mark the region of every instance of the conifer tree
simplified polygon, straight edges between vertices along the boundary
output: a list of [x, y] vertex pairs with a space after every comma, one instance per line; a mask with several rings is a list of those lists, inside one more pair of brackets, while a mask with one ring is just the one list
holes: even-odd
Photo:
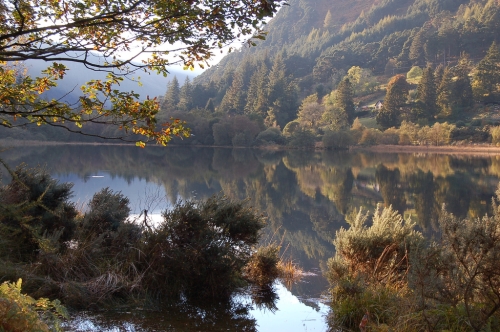
[[493, 93], [498, 92], [498, 86], [500, 83], [500, 51], [495, 41], [490, 47], [484, 58], [478, 63], [474, 77], [473, 88], [474, 95], [477, 100], [481, 100], [490, 99]]
[[179, 102], [177, 105], [179, 110], [185, 111], [189, 111], [191, 109], [192, 105], [192, 92], [193, 88], [189, 77], [187, 76], [185, 81], [183, 85], [180, 89], [179, 96]]
[[442, 80], [444, 72], [445, 67], [441, 64], [439, 64], [436, 68], [434, 72], [435, 81], [435, 85], [437, 89], [438, 88]]
[[452, 97], [453, 83], [453, 73], [450, 67], [446, 67], [443, 72], [442, 78], [437, 88], [437, 102], [438, 108], [442, 116], [450, 116], [452, 112], [453, 96]]
[[219, 106], [219, 111], [224, 112], [222, 113], [232, 112], [240, 114], [242, 113], [245, 105], [245, 97], [244, 82], [243, 75], [241, 71], [234, 72], [234, 74], [231, 86], [226, 92]]
[[265, 122], [267, 126], [278, 126], [282, 128], [290, 121], [296, 117], [297, 107], [297, 100], [296, 85], [292, 79], [285, 74], [285, 64], [281, 55], [277, 55], [274, 60], [269, 76], [267, 88], [268, 104], [269, 105]]
[[458, 64], [454, 68], [454, 73], [456, 78], [453, 85], [453, 89], [452, 93], [454, 104], [459, 107], [467, 107], [472, 106], [473, 102], [473, 95], [471, 82], [469, 76], [470, 71], [471, 67], [471, 63], [469, 57], [464, 53], [460, 58]]
[[333, 24], [333, 20], [332, 15], [330, 11], [331, 10], [328, 10], [324, 20], [324, 27], [327, 28], [332, 26]]
[[353, 88], [349, 78], [345, 77], [339, 84], [337, 88], [336, 99], [336, 105], [346, 113], [349, 125], [351, 125], [355, 117], [355, 108], [353, 100]]
[[390, 80], [388, 84], [386, 96], [382, 107], [377, 115], [376, 119], [377, 123], [385, 129], [393, 127], [399, 126], [400, 122], [401, 109], [405, 106], [409, 90], [408, 84], [404, 75], [396, 75]]
[[417, 33], [413, 39], [410, 47], [408, 56], [413, 65], [423, 65], [425, 61], [424, 52], [424, 47], [425, 39], [424, 30], [422, 29]]
[[247, 101], [245, 107], [245, 113], [250, 114], [257, 114], [264, 118], [265, 118], [268, 107], [268, 97], [267, 93], [268, 79], [268, 68], [265, 61], [262, 62], [258, 70], [251, 76], [248, 90], [247, 95]]
[[215, 111], [215, 107], [213, 101], [213, 99], [211, 98], [209, 98], [205, 107], [205, 111], [206, 110], [212, 113]]
[[176, 76], [174, 76], [172, 80], [168, 83], [167, 88], [166, 94], [165, 94], [162, 105], [162, 109], [166, 110], [167, 111], [174, 111], [176, 108], [179, 102], [180, 98], [180, 86], [178, 80]]
[[418, 85], [417, 90], [417, 98], [420, 104], [418, 118], [422, 118], [430, 120], [437, 114], [437, 100], [435, 80], [433, 69], [430, 66], [423, 70], [423, 75]]

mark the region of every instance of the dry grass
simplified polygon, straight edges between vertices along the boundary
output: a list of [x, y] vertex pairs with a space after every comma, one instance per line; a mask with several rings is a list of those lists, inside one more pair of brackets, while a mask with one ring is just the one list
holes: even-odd
[[305, 274], [303, 270], [297, 265], [299, 264], [294, 263], [292, 259], [288, 258], [289, 259], [283, 259], [283, 258], [279, 260], [277, 267], [279, 271], [279, 277], [283, 284], [289, 286], [295, 283], [300, 281]]

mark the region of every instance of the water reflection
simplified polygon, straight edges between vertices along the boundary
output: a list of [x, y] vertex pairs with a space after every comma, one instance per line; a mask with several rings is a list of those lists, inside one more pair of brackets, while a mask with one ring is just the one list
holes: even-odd
[[257, 331], [257, 327], [256, 320], [249, 313], [251, 305], [238, 302], [232, 302], [230, 303], [221, 303], [217, 305], [204, 306], [200, 305], [195, 306], [186, 304], [171, 306], [165, 306], [160, 310], [140, 310], [140, 309], [121, 311], [107, 311], [101, 314], [95, 313], [80, 313], [76, 315], [74, 319], [63, 328], [67, 331], [83, 331], [87, 332], [94, 331], [128, 331], [132, 332], [147, 331], [239, 331], [252, 332]]
[[[242, 199], [249, 198], [256, 209], [266, 214], [268, 219], [266, 242], [271, 238], [282, 241], [288, 255], [306, 271], [314, 271], [321, 276], [320, 269], [334, 253], [332, 242], [338, 229], [347, 227], [346, 218], [360, 208], [373, 211], [377, 204], [391, 205], [407, 217], [416, 220], [420, 228], [430, 235], [436, 230], [436, 220], [443, 203], [450, 212], [460, 217], [479, 217], [491, 211], [491, 200], [498, 184], [500, 172], [500, 157], [455, 156], [416, 154], [391, 154], [297, 151], [276, 151], [241, 149], [177, 148], [105, 146], [58, 146], [15, 149], [3, 152], [0, 157], [13, 166], [25, 162], [32, 166], [43, 164], [61, 181], [74, 182], [75, 200], [84, 201], [104, 186], [121, 191], [131, 198], [133, 213], [138, 216], [144, 209], [157, 214], [179, 199], [199, 198], [204, 199], [220, 192], [232, 197]], [[317, 298], [328, 288], [324, 278], [318, 277], [292, 286], [290, 291], [305, 304], [309, 298]], [[90, 176], [104, 176], [95, 179]]]
[[204, 199], [222, 191], [229, 196], [242, 199], [249, 198], [257, 209], [266, 213], [269, 219], [268, 231], [290, 244], [289, 253], [307, 269], [316, 267], [333, 255], [332, 241], [337, 230], [346, 225], [345, 218], [360, 208], [373, 211], [378, 203], [392, 206], [407, 217], [414, 218], [424, 231], [432, 232], [436, 227], [436, 218], [443, 204], [458, 217], [480, 216], [490, 211], [490, 202], [497, 185], [500, 172], [500, 157], [486, 157], [409, 154], [386, 154], [298, 151], [273, 151], [244, 149], [170, 148], [149, 147], [144, 149], [120, 146], [72, 146], [36, 147], [9, 150], [2, 153], [2, 158], [12, 166], [24, 162], [33, 166], [39, 164], [44, 165], [62, 181], [74, 182], [75, 199], [82, 202], [103, 187], [108, 186], [130, 197], [135, 215], [145, 210], [158, 213], [179, 199], [199, 198]]

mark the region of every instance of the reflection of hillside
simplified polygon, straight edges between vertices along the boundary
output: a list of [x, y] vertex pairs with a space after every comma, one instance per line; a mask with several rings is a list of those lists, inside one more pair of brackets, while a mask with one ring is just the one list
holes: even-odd
[[[306, 270], [315, 269], [334, 254], [333, 240], [339, 227], [346, 227], [345, 216], [362, 206], [364, 210], [373, 211], [378, 203], [393, 204], [416, 220], [424, 230], [432, 230], [442, 204], [459, 217], [480, 216], [489, 211], [492, 196], [497, 186], [500, 167], [500, 158], [457, 157], [437, 155], [355, 153], [324, 151], [320, 153], [310, 151], [274, 151], [243, 149], [226, 149], [171, 147], [166, 148], [150, 147], [143, 149], [126, 146], [38, 146], [12, 149], [1, 153], [0, 157], [13, 166], [25, 161], [29, 166], [44, 165], [55, 175], [76, 175], [82, 179], [99, 171], [104, 171], [112, 177], [121, 178], [130, 183], [137, 178], [160, 184], [165, 188], [170, 200], [195, 198], [203, 199], [221, 191], [232, 198], [249, 199], [256, 210], [264, 212], [268, 219], [268, 231], [288, 247], [288, 253]], [[296, 295], [312, 287], [303, 285], [294, 289]]]

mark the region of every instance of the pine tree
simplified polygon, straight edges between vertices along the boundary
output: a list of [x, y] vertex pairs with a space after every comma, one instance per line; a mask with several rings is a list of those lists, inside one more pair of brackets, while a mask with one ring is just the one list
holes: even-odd
[[468, 56], [464, 53], [460, 58], [458, 64], [454, 68], [454, 73], [456, 78], [453, 86], [452, 97], [453, 95], [454, 104], [459, 107], [468, 107], [472, 106], [473, 102], [473, 94], [471, 82], [469, 77], [469, 73], [471, 68], [471, 63]]
[[268, 103], [267, 87], [268, 85], [268, 68], [264, 60], [262, 62], [258, 70], [251, 76], [247, 96], [247, 102], [245, 106], [245, 113], [250, 114], [257, 114], [263, 118], [265, 118], [268, 107], [267, 103]]
[[226, 92], [219, 106], [219, 111], [224, 113], [233, 112], [238, 114], [242, 114], [245, 104], [245, 94], [243, 74], [239, 71], [234, 73], [234, 74], [231, 86]]
[[267, 117], [265, 120], [266, 126], [276, 126], [283, 128], [290, 121], [296, 117], [297, 107], [297, 99], [296, 84], [291, 78], [286, 76], [285, 71], [285, 64], [281, 55], [277, 55], [274, 60], [273, 65], [269, 74], [269, 78], [267, 87], [268, 105], [270, 105], [267, 112]]
[[349, 125], [351, 125], [355, 117], [355, 106], [353, 100], [353, 88], [349, 78], [345, 77], [339, 84], [337, 88], [336, 99], [336, 105], [346, 113]]
[[417, 33], [413, 39], [410, 47], [408, 56], [413, 65], [417, 65], [419, 66], [424, 64], [425, 60], [424, 43], [425, 45], [425, 31], [422, 29]]
[[450, 67], [446, 67], [443, 72], [442, 78], [437, 88], [437, 104], [441, 115], [446, 117], [451, 115], [452, 113], [453, 95], [452, 97], [453, 83], [453, 73]]
[[205, 111], [206, 110], [212, 113], [215, 111], [215, 107], [213, 101], [213, 99], [211, 98], [209, 98], [205, 107]]
[[324, 20], [324, 27], [326, 28], [331, 27], [333, 26], [333, 22], [332, 15], [330, 11], [331, 10], [328, 10]]
[[436, 68], [434, 72], [435, 82], [436, 89], [439, 86], [442, 80], [444, 72], [445, 67], [441, 64], [439, 64]]
[[187, 76], [185, 81], [183, 85], [180, 89], [179, 98], [179, 102], [177, 105], [178, 109], [184, 111], [188, 111], [191, 109], [192, 105], [192, 90], [193, 88], [190, 80], [188, 76]]
[[418, 114], [418, 118], [421, 118], [429, 120], [433, 119], [436, 114], [437, 116], [437, 100], [435, 80], [433, 69], [430, 66], [423, 70], [423, 75], [418, 85], [417, 90], [417, 98], [421, 106], [418, 108], [422, 111]]
[[409, 90], [408, 84], [404, 75], [396, 75], [389, 81], [386, 96], [383, 105], [376, 117], [377, 123], [385, 129], [393, 127], [399, 126], [400, 122], [401, 109], [405, 106]]
[[179, 102], [180, 98], [180, 88], [179, 83], [176, 76], [174, 76], [172, 80], [168, 83], [167, 88], [167, 90], [163, 99], [163, 102], [161, 106], [163, 110], [169, 111], [174, 111], [176, 108]]
[[498, 86], [500, 83], [500, 50], [494, 41], [484, 58], [478, 63], [474, 77], [473, 88], [474, 95], [477, 100], [487, 100], [491, 98], [492, 94], [498, 91]]

